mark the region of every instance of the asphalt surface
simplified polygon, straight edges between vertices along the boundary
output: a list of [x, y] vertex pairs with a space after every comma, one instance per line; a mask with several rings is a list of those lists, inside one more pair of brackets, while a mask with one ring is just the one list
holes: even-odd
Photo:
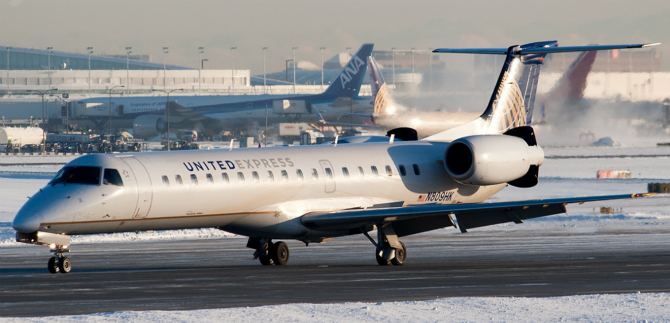
[[74, 268], [70, 274], [50, 274], [45, 267], [50, 254], [46, 247], [18, 246], [0, 248], [0, 316], [36, 316], [91, 313], [130, 310], [175, 310], [266, 305], [301, 302], [320, 303], [361, 301], [365, 302], [432, 299], [447, 297], [482, 296], [558, 296], [579, 294], [670, 291], [670, 233], [645, 231], [584, 233], [556, 233], [500, 230], [491, 232], [460, 234], [443, 233], [418, 235], [402, 239], [408, 247], [407, 265], [381, 267], [375, 263], [372, 246], [364, 237], [353, 237], [307, 247], [297, 242], [289, 242], [291, 257], [288, 266], [262, 266], [252, 259], [252, 250], [245, 248], [246, 240], [236, 238], [180, 241], [143, 241], [73, 245], [70, 255]]

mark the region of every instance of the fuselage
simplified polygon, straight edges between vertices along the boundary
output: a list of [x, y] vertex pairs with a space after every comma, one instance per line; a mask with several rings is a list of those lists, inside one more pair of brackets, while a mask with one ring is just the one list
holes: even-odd
[[[18, 232], [46, 232], [66, 234], [83, 234], [146, 230], [178, 229], [212, 227], [247, 236], [306, 240], [347, 235], [348, 231], [316, 231], [303, 226], [299, 217], [309, 212], [372, 207], [379, 204], [400, 202], [404, 205], [444, 203], [471, 203], [484, 201], [507, 185], [481, 186], [462, 185], [452, 180], [445, 170], [441, 160], [448, 143], [440, 142], [415, 141], [411, 142], [349, 144], [313, 146], [220, 150], [87, 155], [76, 159], [66, 165], [53, 181], [30, 198], [16, 216], [13, 225]], [[69, 177], [65, 181], [62, 172]]]

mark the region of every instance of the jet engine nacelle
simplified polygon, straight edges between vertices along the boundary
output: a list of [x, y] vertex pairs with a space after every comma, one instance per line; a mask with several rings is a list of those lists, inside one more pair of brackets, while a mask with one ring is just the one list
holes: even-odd
[[506, 183], [521, 187], [531, 187], [537, 184], [537, 174], [539, 166], [543, 163], [544, 155], [542, 148], [536, 145], [529, 145], [526, 140], [513, 135], [477, 135], [460, 138], [454, 141], [446, 148], [444, 159], [444, 166], [451, 177], [461, 184], [474, 185], [492, 185]]
[[133, 134], [135, 137], [148, 138], [152, 138], [159, 134], [164, 132], [165, 126], [165, 121], [162, 116], [158, 115], [143, 115], [135, 118], [133, 122]]

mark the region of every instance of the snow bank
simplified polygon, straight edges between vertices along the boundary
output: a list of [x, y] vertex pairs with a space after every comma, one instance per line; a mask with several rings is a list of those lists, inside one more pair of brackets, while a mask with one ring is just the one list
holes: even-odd
[[605, 295], [588, 295], [540, 298], [494, 297], [472, 298], [451, 298], [421, 301], [324, 304], [294, 304], [267, 306], [183, 311], [134, 311], [116, 312], [87, 315], [32, 318], [6, 318], [5, 322], [24, 322], [28, 320], [34, 322], [113, 322], [120, 321], [143, 322], [263, 322], [267, 321], [290, 322], [429, 322], [447, 321], [460, 322], [466, 321], [481, 322], [487, 321], [528, 322], [556, 322], [573, 321], [624, 322], [667, 321], [670, 310], [670, 293], [638, 293], [631, 294]]

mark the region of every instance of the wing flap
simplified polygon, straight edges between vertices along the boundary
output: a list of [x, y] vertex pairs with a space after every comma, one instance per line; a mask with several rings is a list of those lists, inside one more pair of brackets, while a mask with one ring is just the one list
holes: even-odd
[[318, 212], [307, 213], [301, 217], [301, 221], [305, 226], [315, 230], [347, 230], [388, 223], [392, 223], [398, 237], [432, 230], [448, 226], [454, 225], [451, 214], [455, 215], [462, 232], [467, 232], [468, 229], [509, 222], [521, 223], [523, 220], [556, 214], [564, 213], [566, 204], [608, 200], [634, 198], [650, 195], [648, 194], [627, 194], [623, 195], [592, 196], [505, 202], [437, 205], [375, 208]]

